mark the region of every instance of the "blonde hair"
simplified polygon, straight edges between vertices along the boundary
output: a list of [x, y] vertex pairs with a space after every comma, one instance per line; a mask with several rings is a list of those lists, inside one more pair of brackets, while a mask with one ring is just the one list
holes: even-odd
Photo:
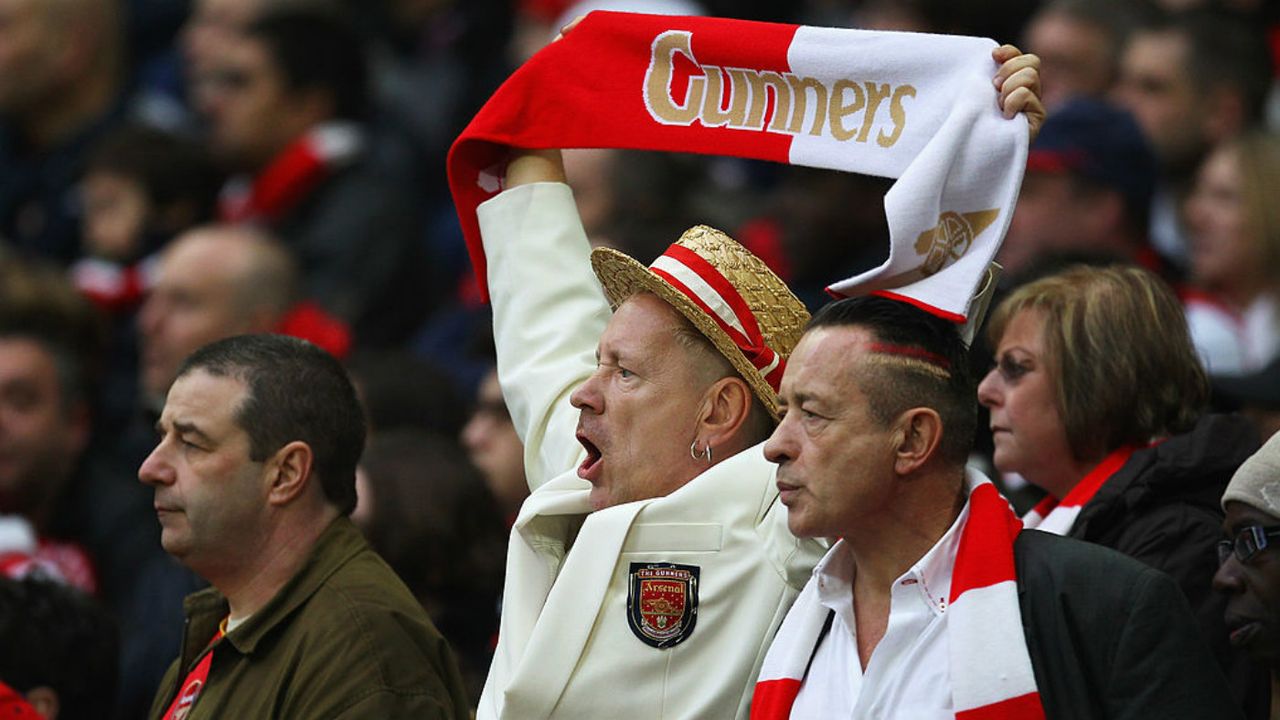
[[1240, 183], [1245, 219], [1246, 232], [1261, 245], [1263, 264], [1258, 270], [1272, 291], [1280, 289], [1280, 203], [1276, 202], [1275, 191], [1280, 185], [1280, 135], [1254, 129], [1229, 142], [1228, 150], [1234, 152], [1240, 175]]
[[1104, 267], [1076, 266], [1020, 287], [1003, 301], [992, 316], [986, 333], [995, 348], [1013, 318], [1024, 310], [1041, 312], [1046, 368], [1054, 380], [1057, 407], [1073, 454], [1079, 461], [1093, 459], [1124, 445], [1144, 444], [1155, 438], [1187, 431], [1193, 426], [1209, 400], [1209, 381], [1192, 345], [1182, 307], [1168, 286], [1154, 274], [1140, 267], [1118, 266]]

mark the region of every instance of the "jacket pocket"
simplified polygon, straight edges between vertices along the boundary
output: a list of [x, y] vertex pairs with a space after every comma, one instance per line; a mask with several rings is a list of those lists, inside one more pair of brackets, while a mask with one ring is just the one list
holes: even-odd
[[622, 553], [699, 553], [718, 552], [722, 545], [722, 525], [713, 523], [634, 523], [631, 528], [623, 545]]

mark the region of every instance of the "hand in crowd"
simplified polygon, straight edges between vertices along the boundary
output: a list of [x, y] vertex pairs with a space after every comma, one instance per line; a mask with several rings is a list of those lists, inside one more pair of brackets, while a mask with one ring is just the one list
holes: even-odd
[[1034, 141], [1046, 117], [1046, 110], [1041, 98], [1040, 59], [1036, 54], [1023, 53], [1016, 46], [1005, 44], [992, 51], [992, 58], [1001, 65], [993, 80], [994, 85], [1000, 91], [999, 104], [1006, 118], [1012, 118], [1019, 112], [1025, 113], [1030, 131], [1030, 141]]

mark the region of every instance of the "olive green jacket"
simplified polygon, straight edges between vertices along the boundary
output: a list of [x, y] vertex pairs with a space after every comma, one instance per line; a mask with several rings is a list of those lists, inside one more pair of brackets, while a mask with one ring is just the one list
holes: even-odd
[[[369, 718], [470, 718], [470, 711], [454, 658], [447, 644], [412, 595], [345, 516], [326, 529], [304, 567], [265, 606], [212, 647], [214, 654], [207, 682], [186, 720], [279, 718], [311, 720]], [[186, 623], [180, 657], [167, 672], [151, 708], [150, 718], [163, 717], [189, 671], [196, 666], [229, 610], [225, 598], [212, 587], [185, 598]]]

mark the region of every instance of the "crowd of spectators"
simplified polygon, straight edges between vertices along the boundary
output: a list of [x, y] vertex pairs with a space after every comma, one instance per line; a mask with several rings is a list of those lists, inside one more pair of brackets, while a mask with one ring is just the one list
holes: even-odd
[[[119, 629], [118, 682], [106, 682], [97, 698], [115, 693], [116, 718], [141, 717], [179, 644], [183, 597], [201, 582], [162, 551], [150, 491], [137, 481], [137, 469], [155, 442], [154, 424], [182, 359], [209, 342], [241, 333], [279, 332], [306, 338], [347, 362], [366, 408], [370, 432], [355, 519], [453, 644], [474, 703], [496, 637], [507, 531], [526, 493], [520, 445], [496, 384], [488, 310], [480, 302], [443, 172], [447, 147], [501, 80], [575, 15], [598, 6], [866, 28], [986, 35], [1041, 55], [1048, 119], [1030, 154], [1024, 187], [1000, 259], [1006, 265], [1002, 294], [1073, 263], [1141, 265], [1173, 291], [1208, 376], [1192, 416], [1155, 434], [1188, 432], [1207, 411], [1244, 411], [1231, 432], [1264, 438], [1280, 429], [1280, 59], [1280, 12], [1266, 1], [1045, 0], [1041, 2], [810, 0], [802, 3], [520, 0], [0, 0], [0, 568], [12, 575], [46, 575], [94, 597]], [[565, 164], [589, 238], [648, 262], [691, 224], [723, 227], [767, 263], [814, 312], [825, 302], [824, 285], [881, 263], [889, 245], [882, 200], [889, 180], [734, 159], [607, 150], [569, 150]], [[1040, 481], [996, 462], [1014, 499], [1030, 508]], [[33, 583], [0, 587], [4, 595], [32, 602], [45, 590]], [[1221, 485], [1258, 443], [1252, 438], [1221, 471]], [[1207, 593], [1211, 562], [1196, 572]], [[979, 367], [998, 348], [974, 351]], [[1124, 346], [1092, 350], [1123, 356]], [[0, 629], [14, 624], [0, 607]]]

